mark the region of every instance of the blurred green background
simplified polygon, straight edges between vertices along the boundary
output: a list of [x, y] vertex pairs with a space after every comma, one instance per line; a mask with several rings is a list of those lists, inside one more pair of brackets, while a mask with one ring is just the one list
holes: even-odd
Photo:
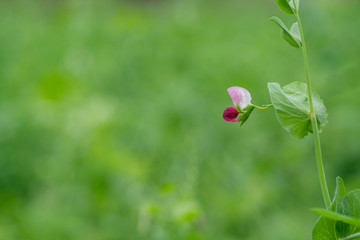
[[[4, 1], [0, 2], [0, 240], [61, 240], [65, 239], [114, 240], [209, 240], [310, 239], [312, 228], [318, 216], [308, 209], [323, 206], [316, 170], [312, 136], [299, 140], [288, 135], [277, 122], [273, 109], [262, 111], [256, 110], [242, 128], [222, 120], [222, 111], [232, 103], [225, 89], [235, 85], [245, 87], [252, 93], [253, 103], [260, 105], [270, 103], [266, 83], [274, 80], [282, 84], [305, 79], [301, 52], [281, 40], [280, 29], [267, 19], [274, 15], [282, 17], [288, 25], [295, 20], [279, 11], [274, 0], [171, 0], [105, 1], [85, 0], [69, 1], [24, 0]], [[360, 2], [353, 0], [314, 1], [302, 0], [301, 11], [308, 48], [313, 85], [323, 98], [329, 112], [329, 122], [321, 136], [326, 170], [330, 191], [334, 192], [335, 176], [342, 175], [349, 190], [360, 186], [360, 96]]]

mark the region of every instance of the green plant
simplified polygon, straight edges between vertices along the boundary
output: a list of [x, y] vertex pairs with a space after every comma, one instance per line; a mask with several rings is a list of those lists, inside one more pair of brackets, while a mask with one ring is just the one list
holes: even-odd
[[317, 221], [313, 229], [312, 236], [314, 240], [337, 240], [360, 239], [360, 189], [346, 193], [343, 181], [339, 176], [337, 179], [337, 184], [335, 194], [332, 201], [328, 189], [324, 168], [321, 149], [320, 136], [322, 129], [327, 123], [327, 113], [325, 105], [319, 95], [311, 86], [310, 73], [305, 40], [299, 13], [299, 0], [276, 0], [277, 4], [281, 10], [287, 14], [295, 16], [296, 20], [289, 29], [279, 17], [272, 17], [269, 19], [281, 28], [281, 33], [284, 40], [294, 47], [302, 50], [304, 61], [306, 77], [306, 82], [294, 82], [282, 87], [276, 82], [268, 83], [268, 87], [272, 104], [263, 108], [250, 104], [251, 98], [250, 93], [245, 89], [237, 87], [233, 87], [228, 89], [230, 95], [233, 101], [235, 107], [228, 107], [225, 111], [223, 117], [226, 121], [233, 122], [240, 122], [240, 126], [247, 120], [254, 108], [265, 109], [270, 106], [274, 107], [277, 118], [283, 128], [292, 135], [299, 138], [304, 138], [309, 132], [313, 134], [315, 149], [317, 168], [323, 197], [325, 205], [325, 209], [311, 209], [321, 215]]

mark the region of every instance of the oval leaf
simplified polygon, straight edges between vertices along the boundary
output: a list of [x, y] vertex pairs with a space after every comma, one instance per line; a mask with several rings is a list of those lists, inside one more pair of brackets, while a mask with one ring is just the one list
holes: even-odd
[[288, 14], [293, 15], [294, 13], [294, 12], [291, 6], [290, 6], [288, 1], [286, 0], [276, 0], [278, 7], [284, 12]]
[[288, 42], [291, 46], [298, 48], [300, 48], [301, 47], [289, 33], [290, 32], [288, 32], [283, 29], [282, 30], [282, 36], [284, 40]]
[[301, 37], [299, 27], [298, 22], [295, 22], [290, 29], [290, 33], [297, 39], [301, 39]]
[[290, 0], [289, 4], [292, 9], [293, 9], [295, 13], [299, 11], [299, 0], [295, 0], [296, 8], [295, 7], [293, 1], [294, 0]]
[[[311, 129], [310, 110], [306, 84], [302, 82], [293, 82], [281, 88], [278, 83], [268, 83], [268, 86], [272, 103], [276, 111], [277, 117], [282, 127], [294, 136], [301, 138], [305, 137]], [[327, 121], [327, 114], [325, 106], [317, 93], [312, 89], [313, 102], [315, 114], [318, 121], [319, 132], [322, 127], [326, 125]]]
[[283, 39], [287, 41], [291, 46], [299, 48], [303, 46], [302, 45], [299, 28], [297, 22], [293, 24], [290, 30], [286, 27], [286, 26], [282, 21], [282, 20], [276, 17], [271, 17], [270, 20], [277, 24], [282, 30], [282, 35]]

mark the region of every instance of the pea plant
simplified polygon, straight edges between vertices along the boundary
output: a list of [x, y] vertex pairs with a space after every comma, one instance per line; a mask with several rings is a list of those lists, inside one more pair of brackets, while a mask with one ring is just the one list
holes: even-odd
[[272, 17], [269, 19], [281, 28], [282, 38], [293, 47], [301, 50], [303, 55], [305, 69], [306, 81], [302, 82], [293, 82], [281, 87], [279, 83], [274, 82], [268, 83], [268, 87], [272, 104], [260, 106], [257, 106], [251, 103], [251, 96], [248, 90], [236, 86], [228, 88], [228, 92], [234, 104], [226, 108], [223, 114], [224, 120], [228, 122], [238, 122], [241, 126], [247, 120], [254, 109], [266, 109], [270, 107], [274, 107], [277, 118], [282, 127], [292, 135], [299, 138], [303, 138], [310, 133], [314, 136], [315, 157], [322, 194], [324, 201], [325, 208], [317, 208], [311, 209], [320, 215], [312, 231], [312, 238], [315, 240], [341, 240], [360, 239], [360, 189], [355, 190], [350, 192], [346, 192], [343, 180], [337, 176], [335, 193], [331, 201], [326, 179], [322, 156], [320, 138], [320, 134], [323, 128], [327, 123], [327, 112], [323, 101], [315, 90], [311, 87], [311, 83], [307, 53], [303, 30], [299, 12], [300, 0], [276, 0], [278, 7], [286, 14], [293, 15], [296, 19], [289, 29], [279, 17]]

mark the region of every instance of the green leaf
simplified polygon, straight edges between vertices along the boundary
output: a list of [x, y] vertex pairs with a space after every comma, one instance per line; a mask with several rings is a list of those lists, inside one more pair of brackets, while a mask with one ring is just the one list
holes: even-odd
[[358, 219], [360, 219], [360, 189], [359, 189], [352, 191], [345, 195], [345, 196], [342, 201], [343, 213], [344, 214], [348, 216], [354, 217]]
[[287, 41], [291, 46], [298, 48], [302, 47], [302, 45], [299, 28], [297, 22], [295, 22], [292, 26], [290, 30], [288, 29], [281, 19], [280, 19], [276, 17], [271, 17], [270, 20], [272, 21], [276, 24], [282, 29], [281, 31], [283, 39]]
[[288, 1], [286, 0], [276, 0], [278, 7], [284, 12], [288, 14], [293, 15], [294, 13], [293, 8], [290, 6]]
[[[317, 221], [313, 229], [312, 234], [313, 240], [330, 240], [332, 239], [337, 240], [337, 233], [335, 229], [335, 225], [336, 221], [329, 219], [325, 217], [321, 216]], [[343, 181], [340, 177], [337, 177], [336, 181], [337, 179], [335, 194], [334, 198], [329, 208], [327, 209], [334, 211], [335, 211], [337, 207], [341, 202], [342, 198], [345, 196], [346, 192], [345, 187]]]
[[341, 202], [343, 198], [346, 194], [346, 191], [344, 183], [341, 177], [338, 176], [336, 179], [336, 188], [335, 192], [334, 199], [330, 207], [330, 209], [334, 211], [338, 211], [340, 210]]
[[342, 179], [338, 176], [336, 190], [333, 202], [328, 209], [314, 209], [312, 210], [322, 215], [318, 220], [315, 225], [312, 234], [314, 240], [328, 240], [351, 239], [355, 239], [359, 234], [351, 235], [360, 231], [360, 201], [360, 190], [356, 190], [346, 194], [345, 188]]
[[292, 9], [295, 11], [293, 12], [299, 11], [299, 0], [295, 0], [296, 8], [296, 10], [293, 3], [293, 0], [290, 0], [289, 4]]
[[290, 30], [290, 33], [295, 37], [298, 39], [302, 39], [301, 38], [299, 27], [298, 22], [295, 22], [292, 26]]
[[284, 31], [286, 30], [281, 30], [282, 36], [282, 38], [286, 41], [292, 46], [297, 48], [301, 47], [294, 39], [289, 33], [290, 32]]
[[254, 109], [254, 106], [250, 105], [244, 109], [244, 113], [241, 114], [239, 118], [240, 126], [242, 126], [246, 121], [249, 117]]
[[[294, 136], [302, 138], [309, 134], [307, 132], [312, 132], [310, 114], [310, 110], [306, 84], [302, 82], [293, 82], [281, 88], [278, 83], [268, 83], [268, 86], [272, 103], [276, 111], [277, 117], [282, 127]], [[313, 89], [312, 91], [314, 111], [318, 122], [319, 131], [321, 132], [322, 127], [326, 125], [327, 121], [327, 114], [325, 106], [317, 93]]]
[[332, 211], [324, 209], [316, 208], [315, 208], [311, 210], [329, 219], [331, 219], [344, 222], [355, 226], [360, 227], [360, 219], [358, 219], [342, 214]]
[[346, 191], [344, 183], [341, 177], [338, 176], [336, 179], [336, 186], [334, 198], [329, 208], [330, 210], [335, 211], [338, 209], [335, 207], [341, 205], [341, 202], [343, 198], [346, 194]]

